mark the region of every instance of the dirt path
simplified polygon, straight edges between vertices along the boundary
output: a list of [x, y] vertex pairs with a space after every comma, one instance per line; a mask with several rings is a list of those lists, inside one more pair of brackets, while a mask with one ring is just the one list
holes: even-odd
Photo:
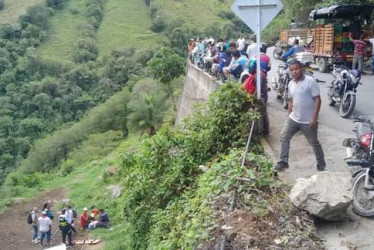
[[[66, 190], [58, 188], [53, 190], [42, 193], [38, 198], [31, 199], [25, 203], [12, 205], [5, 212], [0, 215], [0, 247], [2, 250], [6, 250], [10, 249], [15, 250], [26, 250], [41, 249], [40, 245], [31, 243], [32, 232], [31, 225], [27, 224], [27, 214], [33, 207], [37, 207], [41, 209], [45, 201], [51, 200], [53, 205], [57, 202], [62, 200], [65, 196]], [[52, 223], [52, 232], [56, 231], [57, 225], [54, 220]], [[60, 237], [52, 239], [52, 243], [60, 243]], [[56, 218], [57, 215], [56, 208], [52, 206], [52, 211]]]

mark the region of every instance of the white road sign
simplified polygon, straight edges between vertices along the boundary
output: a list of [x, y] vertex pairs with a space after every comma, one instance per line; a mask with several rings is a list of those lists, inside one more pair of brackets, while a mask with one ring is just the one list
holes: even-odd
[[234, 4], [231, 6], [231, 10], [250, 28], [256, 33], [258, 29], [258, 15], [260, 10], [260, 32], [275, 18], [278, 13], [282, 10], [283, 6], [282, 2], [279, 0], [236, 0]]
[[[231, 10], [256, 34], [257, 43], [256, 54], [259, 55], [260, 53], [261, 36], [261, 32], [276, 16], [282, 9], [284, 4], [279, 0], [236, 0], [234, 4], [231, 6]], [[257, 99], [261, 99], [261, 90], [260, 67], [260, 56], [257, 56], [257, 60], [256, 67], [257, 65], [256, 76], [256, 85]]]

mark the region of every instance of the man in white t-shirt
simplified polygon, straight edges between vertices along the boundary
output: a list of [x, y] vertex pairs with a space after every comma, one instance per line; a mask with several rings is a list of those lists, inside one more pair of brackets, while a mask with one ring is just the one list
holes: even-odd
[[48, 244], [50, 243], [51, 233], [50, 235], [51, 229], [51, 225], [52, 223], [49, 217], [46, 216], [46, 212], [44, 211], [43, 211], [41, 216], [38, 218], [40, 235], [40, 242], [43, 247], [43, 242], [45, 238], [47, 238], [47, 242]]
[[243, 36], [241, 36], [237, 41], [237, 48], [239, 52], [243, 55], [245, 53], [244, 49], [245, 51], [245, 40]]
[[289, 70], [294, 79], [289, 84], [289, 95], [288, 112], [289, 116], [285, 123], [281, 133], [281, 140], [280, 158], [279, 162], [275, 165], [274, 170], [279, 171], [289, 167], [288, 162], [289, 155], [290, 141], [296, 132], [302, 131], [309, 143], [312, 147], [316, 158], [318, 171], [324, 171], [326, 164], [324, 158], [324, 153], [318, 139], [317, 133], [318, 125], [318, 116], [321, 104], [320, 91], [319, 87], [314, 78], [306, 75], [304, 75], [301, 63], [295, 59], [289, 63]]

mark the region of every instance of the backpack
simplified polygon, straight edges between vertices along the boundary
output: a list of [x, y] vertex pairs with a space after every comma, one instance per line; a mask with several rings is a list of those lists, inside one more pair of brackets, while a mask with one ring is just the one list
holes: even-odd
[[255, 80], [255, 75], [248, 75], [250, 76], [244, 81], [243, 85], [243, 89], [247, 92], [251, 94], [254, 94], [256, 89]]
[[74, 220], [75, 219], [77, 218], [77, 214], [76, 210], [72, 210]]
[[32, 216], [31, 212], [29, 212], [27, 218], [27, 222], [28, 224], [32, 224], [33, 220], [32, 221]]
[[51, 211], [49, 210], [45, 210], [46, 212], [46, 216], [50, 218], [50, 219], [54, 219], [54, 217]]

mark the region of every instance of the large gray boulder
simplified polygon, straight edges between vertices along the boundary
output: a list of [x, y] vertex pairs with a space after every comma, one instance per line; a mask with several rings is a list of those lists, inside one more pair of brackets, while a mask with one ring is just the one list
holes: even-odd
[[120, 196], [122, 188], [120, 186], [116, 185], [111, 185], [106, 188], [109, 190], [110, 194], [109, 194], [111, 198], [118, 198]]
[[351, 175], [347, 172], [332, 172], [327, 171], [323, 172], [320, 172], [307, 179], [303, 178], [297, 179], [296, 183], [292, 189], [290, 194], [290, 198], [293, 205], [319, 218], [330, 221], [338, 221], [347, 218], [346, 210], [352, 202], [352, 195], [350, 190], [351, 186]]

